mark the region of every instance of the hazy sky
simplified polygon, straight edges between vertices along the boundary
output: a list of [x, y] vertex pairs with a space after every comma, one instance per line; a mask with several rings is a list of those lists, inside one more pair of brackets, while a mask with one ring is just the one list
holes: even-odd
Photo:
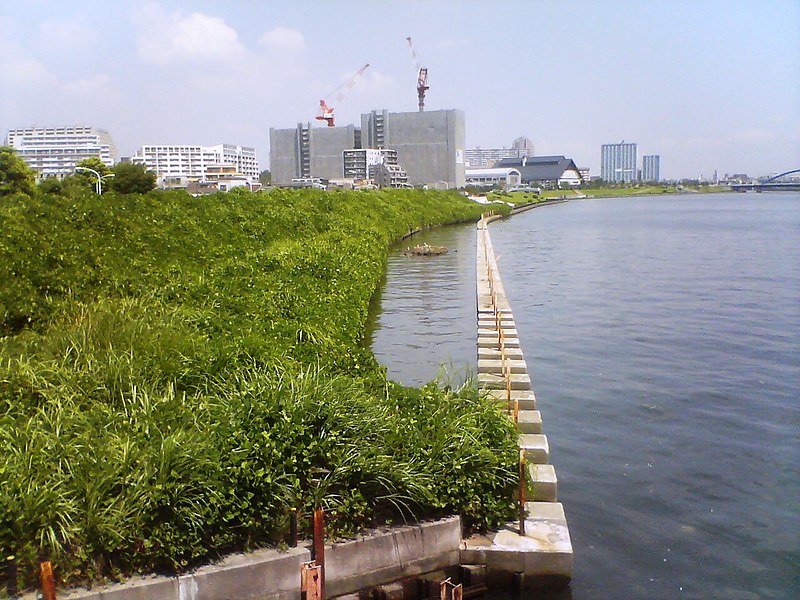
[[800, 0], [474, 1], [244, 1], [0, 0], [0, 137], [11, 127], [87, 124], [109, 129], [124, 157], [146, 143], [201, 144], [231, 143], [256, 147], [263, 168], [268, 164], [268, 130], [314, 120], [319, 103], [368, 61], [372, 65], [336, 109], [337, 124], [359, 123], [359, 114], [375, 109], [416, 111], [415, 73], [405, 38], [411, 35], [423, 65], [429, 67], [428, 109], [458, 108], [466, 111], [466, 147], [508, 146], [520, 134], [534, 140], [536, 154], [564, 154], [599, 175], [600, 144], [625, 140], [639, 143], [639, 154], [661, 154], [662, 176], [672, 178], [740, 172], [759, 175], [800, 167]]

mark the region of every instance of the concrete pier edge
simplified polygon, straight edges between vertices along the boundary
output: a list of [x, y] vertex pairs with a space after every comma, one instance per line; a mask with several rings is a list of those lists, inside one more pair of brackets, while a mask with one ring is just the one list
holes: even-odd
[[510, 416], [516, 412], [520, 448], [526, 459], [529, 492], [532, 496], [526, 504], [525, 535], [519, 535], [519, 522], [510, 523], [498, 531], [472, 537], [462, 542], [461, 563], [486, 565], [488, 582], [503, 585], [512, 581], [522, 582], [523, 587], [530, 588], [551, 585], [566, 585], [572, 577], [573, 553], [566, 517], [561, 503], [557, 502], [557, 479], [555, 468], [549, 464], [550, 451], [547, 436], [543, 434], [542, 416], [536, 405], [536, 400], [510, 306], [504, 290], [488, 230], [488, 224], [501, 216], [485, 216], [477, 226], [477, 329], [478, 385], [482, 392], [495, 399], [509, 411]]

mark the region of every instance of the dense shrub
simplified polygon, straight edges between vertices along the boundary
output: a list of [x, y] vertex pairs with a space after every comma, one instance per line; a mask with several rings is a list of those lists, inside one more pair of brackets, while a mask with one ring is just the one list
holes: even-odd
[[477, 218], [480, 208], [451, 193], [411, 191], [349, 192], [277, 191], [267, 194], [240, 191], [195, 199], [181, 192], [97, 196], [74, 188], [65, 195], [9, 195], [0, 199], [0, 450], [0, 558], [13, 556], [20, 585], [31, 585], [39, 558], [52, 559], [62, 582], [113, 577], [139, 572], [180, 570], [225, 551], [281, 542], [291, 508], [306, 516], [320, 503], [330, 510], [332, 533], [342, 535], [373, 524], [459, 513], [469, 526], [484, 527], [507, 520], [515, 476], [516, 447], [513, 427], [497, 408], [470, 389], [447, 393], [433, 385], [411, 390], [388, 381], [371, 353], [360, 346], [369, 300], [381, 280], [388, 244], [413, 228]]

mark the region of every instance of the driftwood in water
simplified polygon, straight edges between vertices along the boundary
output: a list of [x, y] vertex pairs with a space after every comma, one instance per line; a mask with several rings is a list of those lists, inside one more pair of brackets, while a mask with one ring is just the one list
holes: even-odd
[[427, 244], [420, 245], [417, 245], [413, 247], [408, 247], [404, 252], [405, 255], [425, 256], [434, 255], [439, 255], [448, 253], [448, 248], [444, 246], [431, 246]]

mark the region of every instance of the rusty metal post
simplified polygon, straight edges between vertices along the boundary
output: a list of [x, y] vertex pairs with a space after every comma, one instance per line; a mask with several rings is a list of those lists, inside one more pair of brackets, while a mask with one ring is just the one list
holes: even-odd
[[313, 539], [314, 560], [320, 567], [320, 590], [321, 598], [325, 598], [325, 568], [324, 545], [325, 532], [324, 525], [324, 509], [320, 508], [314, 510]]
[[314, 561], [301, 563], [301, 600], [323, 600], [321, 584], [322, 584], [321, 566]]
[[55, 582], [54, 581], [52, 566], [51, 561], [40, 562], [40, 574], [42, 593], [44, 600], [56, 600]]
[[448, 600], [448, 586], [450, 583], [450, 578], [447, 578], [440, 583], [440, 600]]
[[460, 583], [452, 587], [451, 596], [451, 600], [463, 600], [463, 587], [461, 583]]
[[298, 521], [297, 510], [296, 508], [292, 508], [289, 515], [290, 521], [289, 546], [293, 548], [297, 547], [298, 539]]
[[525, 452], [521, 448], [519, 459], [519, 536], [525, 536], [525, 520], [526, 516], [525, 505], [525, 489], [526, 485], [525, 460]]

